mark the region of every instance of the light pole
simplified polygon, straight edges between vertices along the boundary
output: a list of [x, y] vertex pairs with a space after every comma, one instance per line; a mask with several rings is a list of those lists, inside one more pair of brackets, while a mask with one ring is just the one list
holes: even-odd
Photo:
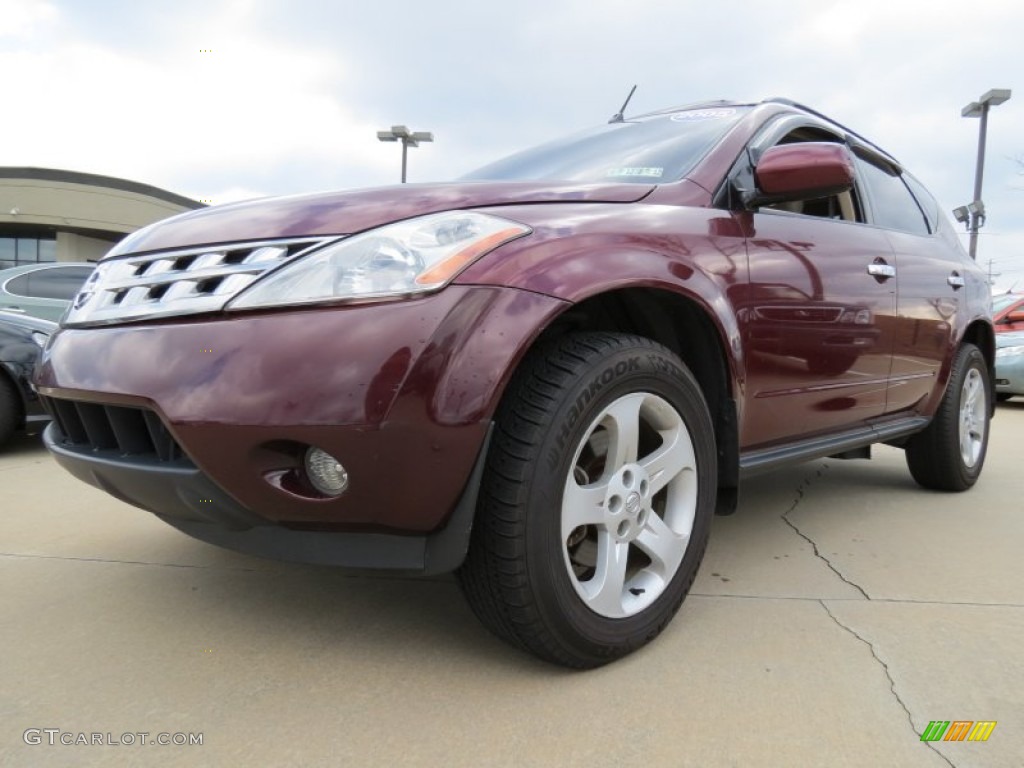
[[973, 202], [967, 206], [969, 210], [969, 253], [972, 259], [976, 259], [978, 232], [984, 221], [985, 217], [984, 206], [981, 200], [988, 115], [990, 107], [1005, 103], [1011, 97], [1011, 89], [990, 89], [977, 101], [969, 104], [962, 109], [962, 117], [980, 117], [979, 138]]
[[377, 131], [377, 138], [383, 142], [389, 142], [402, 141], [402, 158], [401, 183], [406, 183], [407, 157], [407, 147], [417, 147], [422, 142], [433, 142], [433, 134], [429, 132], [410, 132], [405, 125], [393, 125], [389, 131]]

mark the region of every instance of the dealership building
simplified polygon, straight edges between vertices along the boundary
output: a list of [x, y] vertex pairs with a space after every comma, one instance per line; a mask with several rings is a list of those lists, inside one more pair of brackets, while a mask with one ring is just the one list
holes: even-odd
[[0, 167], [0, 269], [42, 262], [96, 261], [125, 236], [153, 222], [184, 212], [204, 207], [202, 203], [149, 185], [107, 176], [61, 170], [25, 167]]

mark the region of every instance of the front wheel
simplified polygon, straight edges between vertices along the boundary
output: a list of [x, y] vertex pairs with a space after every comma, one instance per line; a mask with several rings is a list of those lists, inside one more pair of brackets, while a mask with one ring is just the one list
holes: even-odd
[[980, 475], [986, 455], [991, 411], [989, 373], [987, 364], [980, 350], [972, 344], [963, 344], [956, 354], [945, 394], [932, 421], [926, 429], [912, 438], [906, 446], [906, 460], [912, 476], [923, 487], [936, 490], [963, 491], [974, 485]]
[[457, 576], [475, 614], [497, 636], [548, 661], [579, 668], [595, 667], [623, 656], [653, 639], [674, 615], [693, 581], [705, 549], [715, 502], [716, 452], [710, 416], [699, 386], [679, 358], [662, 346], [644, 338], [612, 333], [570, 334], [531, 353], [512, 380], [498, 413], [468, 557]]

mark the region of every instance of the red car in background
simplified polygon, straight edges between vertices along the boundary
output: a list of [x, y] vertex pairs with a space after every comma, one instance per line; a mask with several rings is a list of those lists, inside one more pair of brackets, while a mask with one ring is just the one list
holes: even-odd
[[799, 104], [774, 99], [758, 104], [715, 102], [622, 119], [513, 156], [454, 182], [253, 201], [190, 212], [137, 231], [100, 262], [47, 347], [35, 381], [54, 420], [44, 438], [58, 461], [76, 476], [202, 540], [251, 553], [307, 562], [429, 573], [454, 571], [477, 616], [498, 636], [545, 659], [573, 667], [598, 666], [640, 647], [660, 632], [682, 603], [703, 557], [713, 512], [733, 512], [742, 476], [823, 456], [866, 457], [873, 442], [904, 447], [911, 475], [926, 488], [961, 491], [976, 483], [984, 463], [993, 398], [994, 338], [988, 284], [934, 200], [899, 162], [860, 135]]
[[1024, 331], [1024, 295], [1010, 293], [993, 297], [993, 320], [996, 333], [1015, 331]]

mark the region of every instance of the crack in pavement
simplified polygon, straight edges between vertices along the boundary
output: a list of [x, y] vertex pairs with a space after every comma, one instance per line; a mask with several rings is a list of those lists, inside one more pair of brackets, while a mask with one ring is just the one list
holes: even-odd
[[[814, 552], [814, 556], [823, 562], [841, 581], [857, 590], [865, 600], [871, 602], [871, 596], [858, 584], [847, 579], [845, 574], [830, 560], [821, 553], [816, 542], [810, 537], [790, 518], [790, 514], [800, 506], [806, 491], [816, 479], [822, 476], [828, 470], [829, 464], [824, 464], [811, 475], [807, 475], [797, 488], [797, 496], [792, 506], [780, 515], [782, 522], [791, 527], [797, 536], [809, 544]], [[851, 627], [846, 626], [828, 607], [823, 598], [817, 601], [835, 624], [868, 647], [872, 657], [881, 666], [889, 683], [889, 690], [906, 716], [906, 720], [914, 734], [920, 737], [921, 733], [914, 725], [910, 711], [896, 689], [896, 682], [889, 670], [889, 666], [878, 653], [871, 642], [862, 637]], [[924, 744], [951, 768], [956, 768], [952, 761], [936, 749], [930, 740]]]
[[804, 490], [810, 487], [814, 478], [822, 477], [825, 471], [831, 466], [825, 463], [813, 476], [809, 476], [797, 487], [797, 496], [790, 508], [780, 516], [783, 522], [812, 547], [814, 555], [818, 558], [842, 581], [857, 590], [868, 601], [872, 599], [861, 586], [847, 578], [829, 559], [822, 554], [817, 545], [811, 537], [807, 535], [794, 523], [788, 517], [800, 504], [804, 497]]
[[[207, 570], [211, 571], [274, 574], [285, 572], [293, 567], [299, 570], [308, 567], [304, 564], [283, 562], [284, 567], [255, 568], [251, 567], [139, 561], [94, 557], [66, 556], [0, 552], [0, 558], [39, 560], [54, 560], [76, 562], [122, 565], [149, 566], [164, 568]], [[327, 569], [322, 571], [344, 579], [377, 581], [420, 582], [448, 583], [453, 581], [447, 574], [431, 576], [409, 576], [376, 572], [344, 571], [340, 569]]]
[[125, 560], [108, 558], [28, 554], [20, 553], [0, 552], [0, 558], [5, 558], [53, 560], [115, 564], [152, 566], [170, 568], [256, 572], [260, 569], [228, 566], [211, 566], [207, 565]]
[[[825, 598], [832, 602], [856, 601], [860, 602], [862, 598], [854, 597], [833, 597], [823, 598], [810, 596], [790, 595], [764, 595], [721, 592], [703, 592], [691, 590], [687, 595], [709, 598], [716, 598], [754, 600], [779, 600], [817, 602]], [[983, 603], [964, 601], [929, 600], [906, 598], [876, 598], [870, 598], [870, 602], [881, 603], [890, 603], [900, 605], [931, 605], [978, 608], [1019, 609], [1024, 608], [1024, 604], [1012, 603]]]
[[[888, 681], [891, 693], [906, 715], [909, 724], [913, 732], [920, 738], [921, 734], [914, 724], [911, 712], [897, 691], [895, 682], [888, 665], [878, 654], [873, 644], [858, 633], [851, 627], [840, 621], [831, 611], [824, 599], [818, 601], [835, 624], [868, 647], [869, 651], [876, 662], [881, 666]], [[955, 764], [931, 743], [927, 741], [923, 743], [952, 768], [956, 768]]]

